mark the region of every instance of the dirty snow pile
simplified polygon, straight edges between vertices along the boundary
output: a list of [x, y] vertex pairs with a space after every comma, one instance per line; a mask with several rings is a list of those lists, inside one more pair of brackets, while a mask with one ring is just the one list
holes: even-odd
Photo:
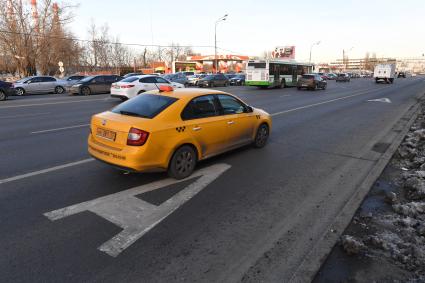
[[425, 280], [425, 154], [425, 116], [424, 111], [418, 118], [391, 161], [391, 166], [397, 168], [400, 173], [394, 182], [398, 188], [395, 192], [385, 192], [384, 200], [388, 208], [385, 212], [371, 213], [364, 215], [360, 214], [353, 218], [353, 222], [365, 227], [367, 232], [356, 237], [348, 235], [341, 236], [341, 244], [347, 255], [362, 255], [373, 258], [378, 257], [387, 259], [402, 268]]

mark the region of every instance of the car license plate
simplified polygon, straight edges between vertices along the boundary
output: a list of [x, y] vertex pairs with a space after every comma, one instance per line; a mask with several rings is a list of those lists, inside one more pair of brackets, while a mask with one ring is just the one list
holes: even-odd
[[111, 131], [100, 128], [97, 128], [96, 133], [97, 136], [113, 141], [115, 141], [116, 137], [116, 132]]
[[305, 84], [302, 84], [303, 87], [307, 87], [309, 85]]

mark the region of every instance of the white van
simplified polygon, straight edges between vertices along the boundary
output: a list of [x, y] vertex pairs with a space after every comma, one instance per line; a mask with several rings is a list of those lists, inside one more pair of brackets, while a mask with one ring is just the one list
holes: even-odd
[[387, 83], [393, 83], [395, 78], [396, 65], [394, 64], [377, 64], [374, 70], [374, 77], [377, 84], [379, 81], [383, 81]]

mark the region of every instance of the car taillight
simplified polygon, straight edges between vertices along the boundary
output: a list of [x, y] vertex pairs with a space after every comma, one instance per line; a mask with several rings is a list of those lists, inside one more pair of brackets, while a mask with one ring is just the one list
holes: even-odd
[[121, 88], [131, 88], [135, 86], [136, 85], [121, 85]]
[[127, 141], [127, 145], [136, 146], [141, 146], [145, 144], [148, 138], [149, 134], [149, 133], [139, 129], [135, 128], [131, 128], [129, 132]]

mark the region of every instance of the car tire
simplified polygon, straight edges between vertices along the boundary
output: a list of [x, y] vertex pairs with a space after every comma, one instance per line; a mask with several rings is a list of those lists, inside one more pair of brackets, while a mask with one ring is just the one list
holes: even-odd
[[228, 87], [229, 86], [228, 82], [225, 82], [224, 85], [224, 87]]
[[255, 148], [261, 148], [265, 146], [268, 140], [269, 134], [269, 128], [267, 124], [263, 123], [258, 128], [256, 134], [255, 139], [253, 144]]
[[22, 88], [16, 88], [15, 93], [17, 94], [15, 95], [21, 96], [25, 95], [25, 90]]
[[91, 95], [91, 89], [88, 87], [84, 87], [82, 88], [81, 89], [81, 94], [87, 96]]
[[5, 92], [2, 90], [0, 90], [0, 101], [2, 101], [6, 100], [7, 97]]
[[58, 86], [56, 87], [55, 88], [55, 94], [62, 94], [66, 91], [65, 90], [62, 86]]
[[243, 80], [240, 84], [240, 86], [245, 86], [245, 82]]
[[325, 84], [322, 88], [322, 90], [326, 90], [327, 86], [327, 84]]
[[145, 90], [141, 90], [136, 94], [139, 95], [145, 92]]
[[168, 168], [168, 174], [169, 176], [178, 180], [186, 178], [190, 176], [193, 172], [196, 166], [197, 160], [197, 155], [193, 147], [188, 145], [184, 145], [175, 151], [170, 161]]

